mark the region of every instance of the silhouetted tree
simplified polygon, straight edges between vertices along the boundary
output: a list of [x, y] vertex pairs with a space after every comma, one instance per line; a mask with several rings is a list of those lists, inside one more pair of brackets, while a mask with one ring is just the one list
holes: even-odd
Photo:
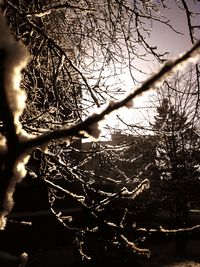
[[[192, 190], [192, 186], [199, 178], [199, 165], [200, 161], [199, 154], [199, 138], [196, 130], [191, 122], [189, 122], [185, 112], [181, 112], [175, 108], [175, 107], [168, 98], [163, 98], [161, 104], [157, 109], [157, 113], [155, 116], [155, 120], [153, 127], [156, 132], [156, 135], [158, 139], [157, 149], [157, 155], [156, 159], [159, 170], [161, 182], [161, 193], [164, 197], [163, 201], [166, 201], [171, 208], [172, 213], [174, 209], [175, 218], [174, 219], [176, 228], [180, 228], [188, 225], [189, 207], [190, 198]], [[182, 238], [177, 249], [184, 248]]]

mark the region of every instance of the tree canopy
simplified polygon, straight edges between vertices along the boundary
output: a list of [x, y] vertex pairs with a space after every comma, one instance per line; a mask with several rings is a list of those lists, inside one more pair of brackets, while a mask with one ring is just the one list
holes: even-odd
[[[185, 1], [176, 1], [177, 7], [184, 10], [188, 23], [192, 45], [190, 49], [178, 57], [168, 61], [166, 52], [162, 53], [151, 43], [150, 36], [151, 26], [157, 23], [165, 26], [178, 34], [168, 19], [161, 15], [160, 10], [167, 8], [166, 1], [148, 1], [134, 0], [120, 1], [116, 0], [98, 1], [50, 1], [15, 1], [4, 0], [1, 4], [2, 11], [1, 20], [0, 55], [1, 59], [0, 94], [0, 169], [1, 173], [0, 182], [0, 228], [4, 231], [10, 213], [14, 207], [13, 195], [18, 183], [24, 181], [26, 176], [38, 178], [48, 187], [49, 208], [59, 222], [74, 232], [77, 246], [81, 256], [89, 261], [91, 252], [85, 241], [93, 240], [95, 244], [103, 236], [103, 249], [105, 253], [108, 243], [112, 249], [130, 251], [135, 254], [150, 256], [150, 250], [140, 247], [137, 237], [129, 240], [129, 234], [142, 233], [135, 227], [126, 226], [128, 211], [125, 207], [118, 221], [106, 218], [106, 208], [114, 199], [122, 198], [135, 200], [136, 197], [149, 187], [149, 179], [143, 179], [134, 190], [125, 187], [114, 193], [100, 191], [101, 198], [94, 200], [88, 197], [88, 191], [96, 192], [95, 185], [94, 173], [81, 168], [82, 162], [77, 163], [77, 159], [82, 158], [84, 152], [81, 148], [81, 140], [88, 136], [93, 140], [98, 140], [101, 133], [101, 123], [105, 121], [110, 114], [121, 108], [132, 108], [133, 100], [138, 96], [154, 88], [168, 76], [190, 61], [195, 62], [199, 57], [200, 41], [196, 42], [196, 34], [200, 27], [192, 22], [192, 16], [198, 16], [197, 11], [189, 11], [190, 5]], [[76, 202], [92, 219], [88, 225], [76, 225], [73, 220], [68, 220], [54, 209], [55, 199], [59, 198], [59, 194]], [[144, 73], [137, 61], [144, 62], [153, 58], [162, 64], [161, 68], [142, 83], [138, 82], [136, 73]], [[138, 86], [124, 95], [122, 76], [128, 70], [133, 83]], [[198, 65], [196, 65], [195, 73], [198, 81]], [[181, 125], [184, 117], [172, 114], [180, 119]], [[198, 109], [199, 99], [196, 99], [196, 112]], [[196, 96], [199, 92], [198, 83]]]

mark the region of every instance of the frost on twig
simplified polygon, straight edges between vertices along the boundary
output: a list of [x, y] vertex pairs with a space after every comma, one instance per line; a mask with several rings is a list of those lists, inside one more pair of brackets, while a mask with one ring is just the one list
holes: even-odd
[[95, 12], [95, 10], [91, 8], [83, 7], [77, 5], [73, 5], [68, 2], [61, 4], [55, 4], [49, 7], [44, 8], [40, 11], [26, 13], [28, 14], [25, 15], [30, 17], [33, 16], [39, 17], [43, 17], [50, 14], [54, 11], [56, 11], [64, 9], [72, 9], [81, 11], [90, 12]]
[[88, 256], [83, 250], [83, 246], [84, 242], [79, 240], [78, 238], [75, 238], [75, 244], [78, 250], [80, 255], [81, 255], [82, 260], [86, 259], [90, 261], [91, 260], [91, 256]]
[[16, 132], [19, 133], [21, 129], [21, 125], [19, 119], [24, 109], [25, 105], [26, 96], [24, 91], [20, 88], [21, 74], [22, 69], [26, 66], [28, 60], [28, 56], [27, 52], [22, 44], [16, 43], [13, 39], [11, 35], [5, 19], [2, 14], [0, 17], [0, 45], [1, 67], [1, 88], [1, 97], [2, 97], [1, 101], [6, 101], [6, 103], [2, 103], [1, 113], [8, 111], [2, 109], [5, 108], [5, 104], [9, 106], [5, 109], [9, 108], [14, 118], [14, 124], [16, 128]]
[[127, 187], [126, 189], [125, 187], [122, 193], [121, 196], [130, 199], [128, 198], [134, 199], [145, 190], [149, 188], [150, 186], [150, 181], [147, 179], [143, 180], [133, 191], [128, 191]]
[[176, 235], [177, 237], [177, 234], [192, 233], [199, 233], [200, 231], [200, 225], [195, 225], [190, 227], [174, 229], [167, 229], [159, 225], [155, 228], [151, 228], [149, 229], [143, 228], [139, 228], [138, 227], [137, 232], [144, 233], [146, 232], [151, 233], [161, 233], [165, 235], [170, 236]]
[[53, 188], [54, 188], [63, 192], [67, 195], [71, 197], [81, 204], [84, 205], [85, 197], [81, 195], [78, 195], [69, 191], [70, 190], [65, 189], [62, 187], [58, 185], [57, 185], [50, 181], [46, 179], [44, 179], [45, 183], [46, 183]]
[[100, 108], [100, 112], [96, 112], [83, 121], [75, 125], [68, 128], [56, 130], [42, 135], [37, 137], [32, 140], [28, 140], [26, 146], [29, 147], [36, 147], [48, 142], [54, 139], [58, 139], [66, 137], [74, 136], [83, 137], [85, 133], [93, 138], [97, 139], [100, 133], [99, 122], [105, 120], [106, 116], [119, 109], [125, 107], [129, 108], [132, 104], [132, 100], [146, 92], [157, 87], [158, 85], [166, 79], [166, 77], [170, 75], [177, 70], [184, 67], [189, 63], [196, 63], [200, 56], [200, 41], [199, 41], [194, 45], [187, 51], [183, 54], [178, 57], [178, 58], [167, 61], [160, 69], [159, 71], [154, 74], [146, 80], [139, 86], [135, 89], [131, 90], [125, 97], [120, 100], [114, 101], [110, 101], [104, 108]]
[[151, 253], [149, 249], [139, 248], [137, 246], [134, 242], [129, 241], [124, 235], [120, 235], [121, 238], [125, 245], [127, 249], [131, 250], [133, 253], [137, 253], [139, 255], [144, 256], [148, 258], [151, 256]]

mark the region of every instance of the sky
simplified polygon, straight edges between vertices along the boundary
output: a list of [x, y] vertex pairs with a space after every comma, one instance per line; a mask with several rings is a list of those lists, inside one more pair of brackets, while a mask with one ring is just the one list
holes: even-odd
[[[151, 35], [150, 42], [153, 46], [157, 46], [159, 52], [169, 52], [168, 58], [174, 58], [178, 56], [182, 53], [189, 49], [192, 45], [190, 38], [189, 33], [185, 11], [178, 8], [174, 0], [166, 0], [167, 4], [169, 5], [170, 9], [162, 9], [161, 11], [166, 17], [170, 19], [172, 25], [176, 30], [183, 34], [178, 34], [164, 24], [156, 23], [153, 25]], [[133, 109], [128, 109], [124, 108], [120, 109], [117, 113], [126, 123], [135, 124], [148, 125], [146, 118], [151, 119], [153, 114], [151, 109], [144, 108], [148, 102], [149, 98], [152, 94], [152, 91], [134, 100], [134, 105]], [[155, 61], [148, 62], [144, 62], [143, 66], [140, 65], [144, 71], [148, 73], [148, 75], [141, 75], [137, 77], [138, 80], [143, 81], [152, 73], [153, 73], [160, 68], [161, 64]], [[106, 125], [117, 128], [122, 129], [125, 127], [116, 119], [116, 113], [108, 117], [106, 121]], [[120, 78], [124, 79], [124, 85], [123, 85], [127, 92], [135, 88], [135, 84], [133, 82], [127, 70], [127, 74], [123, 74], [125, 76]], [[200, 14], [200, 3], [195, 6], [195, 10], [193, 4], [193, 0], [188, 0], [190, 1], [185, 1], [190, 4], [189, 8], [193, 10], [197, 12], [196, 8], [198, 6]], [[108, 133], [103, 131], [102, 133], [102, 137]]]
[[169, 10], [165, 9], [162, 9], [162, 13], [168, 18], [170, 19], [171, 23], [178, 32], [183, 33], [182, 35], [174, 32], [169, 28], [168, 28], [161, 24], [155, 26], [152, 31], [151, 36], [151, 42], [157, 44], [159, 48], [162, 52], [169, 51], [172, 57], [177, 56], [181, 53], [188, 49], [191, 45], [191, 40], [190, 42], [188, 27], [185, 12], [180, 10], [177, 6], [175, 2], [176, 1], [166, 1], [171, 4], [170, 5], [171, 8]]

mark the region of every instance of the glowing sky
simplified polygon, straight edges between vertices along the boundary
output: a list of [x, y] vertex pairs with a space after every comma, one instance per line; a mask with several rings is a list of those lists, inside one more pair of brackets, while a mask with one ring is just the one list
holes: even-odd
[[[182, 34], [178, 34], [170, 28], [163, 24], [159, 23], [154, 23], [152, 29], [151, 35], [150, 42], [153, 46], [157, 46], [158, 51], [164, 52], [168, 51], [169, 53], [168, 58], [176, 57], [190, 48], [192, 44], [190, 39], [188, 26], [187, 22], [187, 18], [184, 11], [177, 7], [175, 1], [168, 0], [166, 1], [170, 8], [171, 9], [161, 9], [161, 12], [169, 19], [171, 24], [174, 28], [176, 30]], [[145, 108], [141, 111], [138, 107], [144, 107], [145, 103], [148, 99], [148, 94], [146, 94], [141, 97], [136, 99], [134, 103], [136, 110], [123, 110], [119, 112], [122, 117], [129, 123], [133, 123], [144, 122], [145, 117], [150, 115], [151, 111], [149, 111], [147, 115]], [[153, 72], [159, 68], [160, 64], [152, 61], [148, 63], [144, 62], [143, 70], [149, 73]], [[200, 12], [200, 3], [194, 6], [194, 1], [188, 1], [190, 10], [198, 12], [197, 7], [199, 8], [199, 14]], [[127, 90], [134, 87], [134, 85], [131, 81], [131, 78], [127, 75], [126, 79], [127, 85]], [[114, 123], [114, 118], [110, 118], [108, 124]], [[141, 74], [140, 80], [144, 80], [145, 76]]]
[[[171, 9], [160, 9], [161, 13], [170, 20], [170, 24], [181, 34], [178, 34], [169, 27], [163, 24], [159, 23], [154, 23], [152, 27], [151, 38], [150, 36], [149, 42], [152, 46], [156, 46], [159, 52], [169, 52], [168, 58], [176, 57], [190, 48], [192, 44], [190, 39], [188, 26], [187, 22], [187, 18], [183, 9], [178, 8], [176, 2], [171, 0], [167, 0], [166, 2]], [[144, 102], [148, 101], [148, 94], [146, 94], [141, 97], [136, 99], [134, 102], [134, 108], [130, 110], [122, 109], [117, 112], [127, 123], [134, 124], [141, 124], [145, 125], [145, 118], [151, 116], [151, 111], [144, 109], [139, 109], [139, 107], [143, 107], [147, 104]], [[160, 66], [156, 61], [152, 61], [146, 62], [142, 65], [140, 60], [140, 68], [149, 74], [145, 76], [145, 75], [137, 73], [137, 79], [142, 81], [150, 75], [150, 74], [155, 72]], [[127, 74], [123, 74], [125, 75], [120, 78], [124, 79], [124, 89], [125, 87], [127, 92], [135, 87], [127, 69]], [[124, 128], [116, 119], [115, 115], [111, 115], [107, 120], [107, 125], [118, 128]], [[200, 12], [200, 5], [199, 1], [194, 8], [194, 2], [192, 1], [186, 1], [191, 11]], [[193, 23], [198, 23], [197, 19], [200, 19], [198, 15], [195, 22], [193, 18]], [[135, 62], [137, 63], [137, 59]]]

